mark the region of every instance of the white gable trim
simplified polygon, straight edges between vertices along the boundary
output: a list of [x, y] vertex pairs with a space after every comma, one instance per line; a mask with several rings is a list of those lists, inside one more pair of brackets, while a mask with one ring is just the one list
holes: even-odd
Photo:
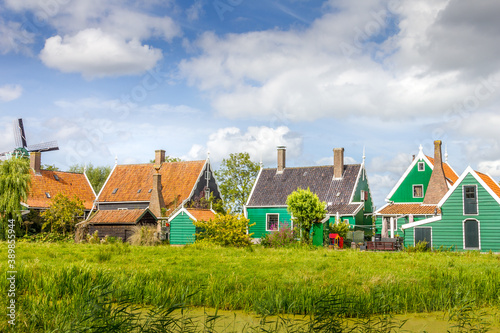
[[168, 218], [168, 222], [170, 222], [174, 219], [180, 214], [182, 213], [186, 213], [190, 218], [196, 221], [198, 220], [193, 216], [193, 215], [189, 213], [185, 207], [183, 207], [177, 211], [174, 215]]
[[[448, 199], [451, 195], [460, 185], [464, 180], [467, 175], [470, 174], [475, 178], [477, 182], [481, 184], [481, 185], [495, 200], [500, 206], [500, 197], [496, 195], [496, 194], [479, 176], [469, 165], [467, 168], [461, 175], [454, 185], [446, 194], [441, 200], [438, 204], [438, 207], [441, 208], [442, 206]], [[489, 177], [494, 181], [492, 177], [488, 175], [487, 176]], [[479, 201], [478, 199], [478, 203], [479, 205]]]
[[355, 192], [356, 194], [357, 187], [359, 183], [359, 180], [361, 176], [363, 169], [363, 167], [365, 166], [361, 165], [356, 178], [356, 181], [352, 190], [352, 192], [350, 198], [349, 203], [352, 203], [354, 198]]
[[411, 223], [404, 224], [401, 228], [403, 230], [414, 227], [427, 224], [433, 222], [439, 221], [443, 218], [442, 217], [441, 215], [418, 221]]
[[205, 169], [207, 168], [207, 164], [209, 164], [209, 162], [208, 157], [206, 161], [205, 159], [205, 162], [195, 183], [193, 187], [189, 196], [183, 201], [182, 205], [187, 202], [193, 197], [195, 189], [197, 188], [198, 183], [199, 183], [201, 178], [204, 174]]
[[255, 181], [249, 196], [245, 205], [244, 206], [244, 207], [248, 206], [249, 203], [251, 198], [252, 197], [257, 184], [260, 178], [263, 168], [260, 168], [258, 175]]
[[423, 150], [420, 150], [418, 154], [415, 158], [402, 176], [398, 181], [386, 198], [386, 201], [389, 201], [391, 197], [392, 197], [399, 187], [409, 174], [410, 172], [421, 159], [425, 161], [432, 171], [433, 169], [433, 164], [429, 161], [427, 157], [423, 152]]

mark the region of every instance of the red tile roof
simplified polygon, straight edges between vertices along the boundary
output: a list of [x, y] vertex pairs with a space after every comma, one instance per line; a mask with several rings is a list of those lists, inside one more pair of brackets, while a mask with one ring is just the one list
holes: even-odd
[[389, 205], [388, 205], [378, 212], [378, 214], [383, 215], [407, 215], [411, 214], [416, 215], [433, 215], [437, 207], [437, 213], [441, 215], [441, 210], [435, 205], [423, 205], [419, 203], [394, 203]]
[[[152, 189], [153, 181], [153, 175], [156, 171], [153, 164], [137, 164], [133, 165], [117, 165], [102, 191], [99, 198], [99, 202], [130, 202], [143, 201], [148, 202], [151, 197], [150, 189]], [[176, 206], [189, 197], [205, 165], [205, 161], [189, 161], [187, 162], [181, 162], [163, 163], [159, 171], [162, 177], [161, 181], [162, 185], [162, 194], [167, 207]], [[112, 193], [117, 189], [115, 194]]]
[[494, 181], [491, 177], [483, 173], [476, 171], [476, 172], [481, 179], [485, 182], [487, 186], [489, 186], [492, 191], [500, 198], [500, 188], [499, 184]]
[[[443, 169], [445, 176], [449, 181], [451, 184], [452, 185], [457, 181], [459, 177], [447, 163], [443, 163]], [[426, 157], [428, 158], [432, 165], [434, 165], [434, 158], [427, 156]]]
[[88, 223], [126, 223], [135, 224], [143, 215], [147, 210], [143, 209], [131, 209], [129, 210], [100, 210], [88, 220]]
[[215, 217], [215, 215], [213, 212], [213, 211], [206, 209], [187, 209], [187, 210], [191, 215], [195, 217], [197, 221], [208, 221]]
[[[42, 170], [40, 175], [35, 175], [32, 169], [30, 170], [31, 178], [31, 183], [30, 192], [26, 203], [29, 207], [38, 208], [49, 208], [52, 198], [54, 198], [56, 194], [61, 193], [72, 199], [75, 195], [82, 200], [85, 208], [86, 209], [91, 210], [95, 196], [91, 187], [84, 174], [72, 173], [67, 172]], [[46, 192], [51, 196], [47, 198]], [[59, 179], [57, 181], [55, 175]]]

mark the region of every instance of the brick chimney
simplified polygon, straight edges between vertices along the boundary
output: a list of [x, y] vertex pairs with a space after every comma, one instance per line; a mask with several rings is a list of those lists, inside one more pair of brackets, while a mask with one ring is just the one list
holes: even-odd
[[344, 148], [335, 148], [333, 149], [334, 155], [334, 178], [335, 178], [339, 179], [343, 177], [344, 169]]
[[30, 152], [30, 166], [32, 170], [33, 170], [35, 174], [40, 175], [41, 173], [41, 152]]
[[153, 214], [157, 217], [162, 217], [161, 209], [166, 207], [162, 193], [161, 176], [159, 172], [159, 167], [153, 176], [153, 186], [149, 206], [149, 208]]
[[165, 160], [165, 150], [155, 150], [155, 165], [161, 165]]
[[434, 141], [434, 166], [424, 199], [423, 204], [438, 204], [447, 192], [448, 188], [444, 172], [442, 161], [442, 153], [441, 149], [442, 143], [440, 140]]
[[284, 146], [278, 146], [277, 149], [277, 173], [283, 173], [284, 170], [286, 166], [286, 147]]

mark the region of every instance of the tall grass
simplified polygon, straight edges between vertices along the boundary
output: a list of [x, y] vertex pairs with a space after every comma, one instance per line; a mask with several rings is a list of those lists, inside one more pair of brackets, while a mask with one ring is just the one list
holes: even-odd
[[[47, 328], [67, 327], [71, 329], [73, 321], [84, 322], [86, 318], [113, 316], [118, 324], [110, 322], [111, 326], [120, 324], [120, 315], [135, 317], [133, 305], [150, 308], [168, 309], [180, 304], [231, 310], [242, 310], [263, 315], [288, 314], [314, 315], [319, 318], [318, 301], [335, 293], [335, 301], [342, 305], [340, 318], [404, 313], [409, 312], [445, 311], [468, 304], [477, 308], [500, 305], [500, 257], [496, 255], [482, 255], [475, 253], [380, 253], [300, 249], [266, 249], [256, 246], [253, 252], [245, 249], [210, 247], [136, 247], [119, 244], [103, 245], [79, 244], [51, 244], [25, 243], [17, 248], [17, 286], [19, 319], [30, 332], [43, 331]], [[6, 272], [6, 243], [0, 243], [1, 267]], [[0, 288], [6, 293], [8, 280], [0, 278]], [[97, 311], [85, 314], [81, 308], [90, 309]], [[99, 300], [99, 304], [89, 303], [92, 297]]]

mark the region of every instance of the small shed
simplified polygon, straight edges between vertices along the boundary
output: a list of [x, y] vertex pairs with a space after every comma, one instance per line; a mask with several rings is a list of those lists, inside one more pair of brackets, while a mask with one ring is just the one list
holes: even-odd
[[157, 227], [157, 219], [149, 209], [131, 209], [129, 210], [125, 209], [123, 210], [100, 210], [87, 221], [89, 233], [92, 234], [97, 231], [100, 238], [107, 236], [120, 238], [125, 242], [132, 235], [134, 227], [138, 225], [141, 226]]
[[210, 209], [203, 209], [187, 208], [183, 207], [170, 218], [169, 218], [168, 222], [170, 226], [170, 244], [175, 245], [181, 245], [192, 244], [195, 240], [196, 228], [192, 221], [209, 221], [215, 216], [215, 212]]

